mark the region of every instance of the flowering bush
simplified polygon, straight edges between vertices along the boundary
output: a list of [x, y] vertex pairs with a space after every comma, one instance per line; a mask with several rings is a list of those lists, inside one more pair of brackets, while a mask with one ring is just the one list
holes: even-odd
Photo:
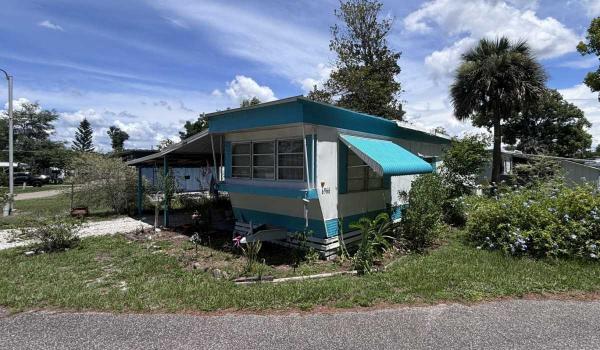
[[530, 188], [507, 191], [500, 191], [496, 197], [485, 197], [471, 198], [467, 204], [467, 233], [480, 249], [498, 249], [512, 255], [528, 255], [536, 257], [550, 256], [555, 257], [580, 257], [597, 260], [600, 255], [600, 191], [590, 186], [567, 187], [563, 184], [551, 183], [549, 184], [538, 184]]
[[15, 238], [31, 241], [36, 248], [41, 251], [50, 252], [59, 251], [76, 246], [80, 242], [79, 232], [83, 225], [82, 221], [75, 218], [58, 216], [39, 217], [25, 223], [23, 228], [15, 232]]

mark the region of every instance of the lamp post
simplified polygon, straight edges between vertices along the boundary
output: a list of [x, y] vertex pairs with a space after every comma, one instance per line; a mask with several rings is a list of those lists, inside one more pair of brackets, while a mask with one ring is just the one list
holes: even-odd
[[9, 124], [9, 187], [9, 191], [8, 212], [10, 216], [12, 209], [14, 193], [14, 179], [13, 156], [13, 77], [4, 70], [0, 69], [3, 72], [8, 83], [8, 102]]

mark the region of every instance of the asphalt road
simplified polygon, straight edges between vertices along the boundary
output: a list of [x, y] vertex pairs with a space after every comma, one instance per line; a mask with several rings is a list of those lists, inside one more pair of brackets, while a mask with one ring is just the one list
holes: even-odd
[[543, 349], [598, 349], [600, 345], [600, 302], [514, 300], [469, 306], [452, 304], [427, 307], [410, 307], [370, 311], [309, 314], [199, 316], [185, 315], [74, 313], [32, 312], [0, 317], [0, 348], [5, 349], [306, 349]]

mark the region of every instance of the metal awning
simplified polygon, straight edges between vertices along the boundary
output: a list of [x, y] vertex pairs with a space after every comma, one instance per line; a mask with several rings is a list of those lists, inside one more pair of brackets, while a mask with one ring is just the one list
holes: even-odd
[[205, 155], [212, 159], [213, 145], [215, 154], [221, 154], [221, 146], [222, 136], [217, 136], [212, 139], [208, 129], [204, 131], [194, 135], [175, 144], [169, 146], [160, 151], [147, 156], [131, 160], [126, 163], [129, 165], [137, 165], [162, 158], [167, 155], [193, 159], [196, 156]]
[[400, 146], [390, 141], [356, 136], [353, 135], [341, 134], [340, 138], [348, 147], [353, 152], [380, 176], [391, 176], [430, 173], [433, 171], [433, 167], [421, 158]]

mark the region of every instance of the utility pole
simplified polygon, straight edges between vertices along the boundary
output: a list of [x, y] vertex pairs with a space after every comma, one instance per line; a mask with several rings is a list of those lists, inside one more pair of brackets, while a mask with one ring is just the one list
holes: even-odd
[[8, 83], [8, 102], [9, 124], [9, 189], [9, 206], [8, 211], [9, 215], [11, 214], [13, 205], [14, 193], [14, 172], [13, 145], [13, 77], [4, 70], [0, 69], [3, 72]]

